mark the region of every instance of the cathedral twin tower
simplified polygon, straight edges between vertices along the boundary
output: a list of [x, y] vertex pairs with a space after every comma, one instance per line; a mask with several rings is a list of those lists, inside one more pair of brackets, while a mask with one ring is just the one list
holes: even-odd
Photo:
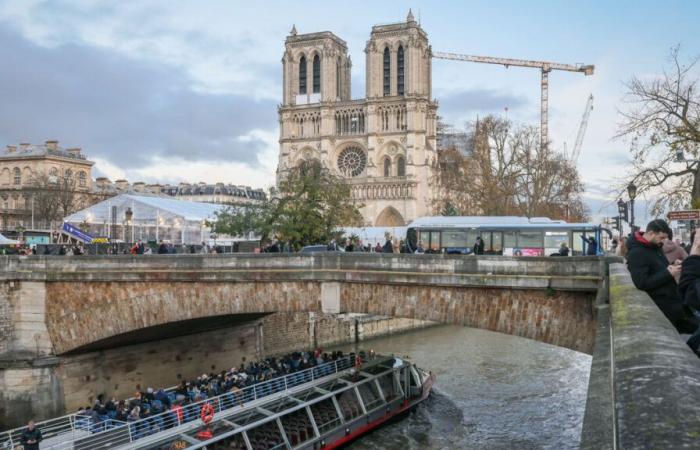
[[347, 179], [352, 188], [353, 200], [364, 205], [361, 209], [366, 225], [381, 226], [403, 226], [418, 217], [429, 215], [432, 197], [430, 187], [436, 155], [436, 102], [431, 101], [431, 51], [426, 34], [409, 11], [406, 22], [373, 27], [366, 49], [366, 99], [351, 100], [351, 62], [345, 42], [330, 32], [298, 34], [294, 27], [286, 40], [283, 60], [283, 101], [279, 108], [280, 144], [278, 179], [288, 170], [310, 160], [317, 160], [326, 168]]

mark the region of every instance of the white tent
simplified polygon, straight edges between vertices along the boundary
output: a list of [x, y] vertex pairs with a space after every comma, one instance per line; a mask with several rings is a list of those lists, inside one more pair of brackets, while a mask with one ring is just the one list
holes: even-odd
[[120, 194], [63, 218], [65, 222], [87, 229], [87, 233], [93, 237], [109, 237], [130, 242], [156, 240], [165, 240], [177, 244], [196, 244], [209, 239], [210, 229], [206, 226], [206, 222], [215, 220], [216, 213], [224, 209], [225, 205], [179, 200], [167, 197], [131, 194]]
[[0, 234], [0, 245], [15, 245], [20, 244], [20, 241], [15, 240], [7, 238], [4, 235]]

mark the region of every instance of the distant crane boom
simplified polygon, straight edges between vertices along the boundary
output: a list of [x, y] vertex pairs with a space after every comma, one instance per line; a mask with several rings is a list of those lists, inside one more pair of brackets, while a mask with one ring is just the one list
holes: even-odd
[[583, 141], [587, 128], [590, 114], [593, 108], [593, 94], [589, 95], [579, 128], [575, 144], [572, 152], [570, 158], [571, 163], [576, 164], [580, 154]]
[[541, 61], [520, 59], [470, 55], [442, 52], [432, 52], [433, 58], [470, 62], [502, 65], [507, 68], [511, 66], [537, 68], [541, 69], [541, 146], [544, 148], [548, 143], [548, 79], [549, 73], [553, 70], [559, 70], [582, 73], [587, 76], [594, 74], [595, 65], [575, 64], [565, 64]]

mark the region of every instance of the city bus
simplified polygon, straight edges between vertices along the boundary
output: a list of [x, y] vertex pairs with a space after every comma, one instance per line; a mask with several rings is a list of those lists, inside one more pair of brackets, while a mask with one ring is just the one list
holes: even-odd
[[560, 220], [554, 220], [544, 217], [532, 218], [512, 216], [473, 216], [441, 217], [425, 217], [417, 219], [408, 226], [406, 239], [409, 248], [413, 253], [419, 245], [428, 253], [440, 253], [467, 254], [471, 253], [477, 237], [481, 237], [484, 242], [484, 254], [515, 256], [547, 256], [559, 251], [561, 243], [566, 243], [570, 250], [569, 256], [584, 255], [588, 246], [583, 239], [592, 236], [600, 243], [601, 227], [591, 223], [570, 223]]

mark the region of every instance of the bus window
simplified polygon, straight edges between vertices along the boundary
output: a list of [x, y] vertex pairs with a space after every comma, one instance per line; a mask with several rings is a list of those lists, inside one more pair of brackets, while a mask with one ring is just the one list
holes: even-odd
[[583, 238], [584, 234], [582, 231], [574, 231], [572, 232], [573, 236], [573, 240], [572, 255], [582, 255], [583, 253], [583, 241], [582, 236]]
[[467, 233], [464, 231], [449, 230], [445, 231], [442, 231], [442, 247], [449, 248], [458, 248], [469, 247], [470, 245], [467, 240]]
[[516, 232], [514, 231], [506, 231], [504, 232], [503, 233], [503, 247], [506, 248], [513, 248], [517, 246], [516, 237]]
[[541, 231], [520, 231], [518, 237], [518, 247], [523, 248], [543, 248], [543, 235]]
[[486, 252], [490, 253], [491, 251], [491, 232], [482, 232], [481, 235], [482, 239], [484, 242], [484, 248]]
[[501, 254], [503, 250], [503, 246], [502, 244], [503, 238], [503, 234], [500, 232], [494, 231], [492, 234], [493, 238], [492, 239], [492, 252], [495, 254]]
[[439, 253], [440, 251], [440, 232], [438, 231], [432, 231], [434, 232], [430, 232], [430, 249], [435, 252]]
[[562, 242], [569, 245], [569, 239], [568, 232], [564, 231], [545, 231], [544, 246], [547, 252], [555, 252], [559, 250]]
[[479, 235], [479, 231], [475, 229], [473, 229], [467, 231], [467, 236], [466, 240], [467, 244], [468, 247], [473, 248], [474, 245], [476, 241], [476, 239]]
[[424, 250], [428, 249], [429, 247], [430, 233], [427, 231], [420, 231], [419, 234], [418, 239], [422, 246]]

